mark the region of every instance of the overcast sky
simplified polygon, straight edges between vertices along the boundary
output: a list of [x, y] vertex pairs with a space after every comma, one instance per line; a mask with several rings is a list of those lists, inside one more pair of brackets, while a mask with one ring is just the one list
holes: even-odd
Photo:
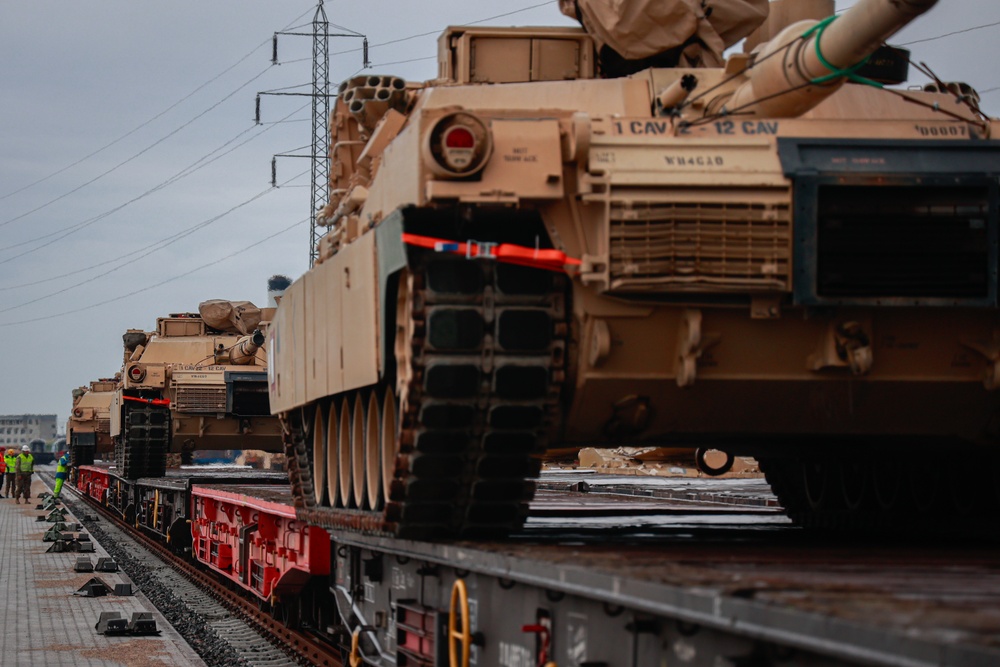
[[[276, 188], [270, 188], [272, 154], [309, 152], [310, 136], [308, 97], [263, 97], [260, 126], [253, 124], [255, 94], [261, 91], [309, 92], [311, 45], [309, 37], [279, 37], [279, 65], [271, 66], [271, 35], [276, 31], [309, 26], [316, 0], [179, 0], [157, 3], [128, 0], [0, 0], [0, 392], [0, 414], [57, 413], [62, 430], [71, 405], [70, 389], [121, 369], [121, 334], [128, 328], [152, 329], [157, 315], [196, 310], [199, 302], [210, 298], [247, 299], [264, 306], [265, 279], [276, 272], [298, 277], [308, 265], [309, 161], [279, 157]], [[326, 2], [330, 22], [369, 37], [372, 71], [423, 81], [436, 75], [436, 37], [446, 25], [483, 21], [492, 25], [570, 25], [553, 1], [488, 2], [481, 0], [370, 0], [366, 2]], [[995, 0], [941, 0], [930, 14], [891, 41], [898, 44], [993, 25], [910, 45], [916, 60], [925, 61], [945, 80], [964, 80], [983, 91], [983, 108], [1000, 114], [1000, 3]], [[359, 39], [337, 38], [330, 43], [332, 86], [363, 69]]]

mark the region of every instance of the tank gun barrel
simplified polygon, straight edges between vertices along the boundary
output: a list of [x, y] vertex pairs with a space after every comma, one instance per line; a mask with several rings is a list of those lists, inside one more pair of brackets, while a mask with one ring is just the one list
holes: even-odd
[[233, 346], [230, 352], [230, 363], [238, 365], [249, 365], [253, 363], [256, 353], [264, 343], [265, 339], [264, 334], [258, 329], [252, 333], [241, 337]]
[[[739, 87], [724, 106], [728, 112], [749, 113], [770, 117], [791, 117], [801, 115], [833, 93], [845, 82], [848, 71], [876, 51], [883, 42], [935, 5], [938, 0], [861, 0], [842, 15], [822, 22], [802, 21], [789, 26], [772, 39], [757, 56], [758, 65], [750, 69], [750, 79]], [[719, 112], [717, 105], [711, 112]]]

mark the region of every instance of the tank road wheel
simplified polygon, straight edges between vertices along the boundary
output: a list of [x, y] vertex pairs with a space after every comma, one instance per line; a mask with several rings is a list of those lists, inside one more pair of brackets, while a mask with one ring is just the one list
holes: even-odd
[[326, 484], [328, 500], [331, 507], [340, 507], [339, 480], [339, 437], [340, 433], [339, 412], [337, 408], [337, 399], [333, 399], [330, 403], [327, 420], [326, 457], [327, 464], [326, 473]]
[[900, 464], [885, 458], [877, 458], [872, 465], [872, 473], [874, 497], [879, 508], [884, 512], [892, 512], [899, 509], [902, 494], [904, 474]]
[[366, 448], [365, 441], [366, 429], [365, 408], [365, 392], [359, 392], [355, 395], [351, 419], [351, 476], [353, 495], [352, 499], [355, 507], [361, 509], [365, 509], [365, 478]]
[[989, 480], [980, 470], [968, 471], [955, 464], [951, 464], [946, 468], [944, 484], [950, 503], [950, 507], [961, 517], [969, 517], [988, 504], [988, 499], [983, 492], [987, 488], [986, 484]]
[[830, 503], [832, 482], [831, 477], [832, 467], [829, 462], [820, 460], [807, 460], [801, 462], [802, 477], [806, 503], [810, 509], [817, 511], [826, 508]]
[[312, 433], [312, 466], [315, 505], [320, 506], [325, 506], [324, 500], [326, 492], [326, 432], [323, 406], [317, 403], [311, 429]]
[[391, 488], [395, 473], [396, 457], [399, 451], [399, 426], [397, 417], [398, 411], [395, 391], [390, 386], [385, 393], [381, 417], [379, 452], [381, 475], [381, 482], [382, 502], [383, 506], [389, 502]]
[[912, 507], [919, 514], [929, 514], [939, 507], [942, 490], [941, 470], [936, 466], [928, 462], [911, 461], [908, 467], [907, 489]]
[[351, 402], [346, 395], [342, 400], [339, 417], [338, 458], [339, 492], [340, 506], [344, 508], [350, 508], [353, 495], [352, 485], [351, 438]]
[[858, 511], [863, 509], [868, 503], [869, 489], [871, 478], [870, 468], [858, 461], [845, 461], [841, 462], [839, 466], [840, 490], [844, 504], [849, 511]]
[[374, 391], [370, 393], [366, 414], [364, 467], [367, 508], [375, 510], [382, 508], [382, 470], [380, 452], [381, 440], [380, 435], [381, 417], [380, 410], [381, 406], [378, 396], [378, 392]]

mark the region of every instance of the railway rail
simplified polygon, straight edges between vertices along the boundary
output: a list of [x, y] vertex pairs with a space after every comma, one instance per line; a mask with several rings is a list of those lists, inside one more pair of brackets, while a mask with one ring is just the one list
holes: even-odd
[[[779, 666], [881, 665], [899, 667], [1000, 665], [1000, 581], [995, 542], [968, 535], [960, 539], [822, 534], [793, 526], [779, 509], [764, 480], [668, 480], [566, 473], [544, 474], [524, 527], [510, 540], [491, 542], [426, 542], [309, 527], [285, 486], [220, 481], [208, 475], [190, 482], [194, 472], [135, 482], [137, 486], [118, 498], [108, 491], [121, 481], [106, 471], [92, 471], [109, 476], [107, 486], [90, 484], [90, 495], [108, 498], [147, 536], [172, 536], [171, 546], [209, 564], [195, 575], [280, 644], [289, 646], [298, 660], [309, 664], [444, 667], [526, 667], [550, 662], [561, 667], [679, 664], [698, 666], [744, 665]], [[179, 544], [175, 522], [159, 520], [180, 510], [169, 494], [183, 483], [189, 491], [191, 546]], [[234, 598], [235, 581], [256, 597], [257, 603]], [[215, 574], [229, 583], [220, 589]]]
[[[170, 568], [213, 598], [234, 616], [244, 622], [269, 644], [279, 648], [286, 657], [300, 664], [315, 665], [326, 667], [341, 667], [339, 651], [306, 631], [291, 628], [274, 616], [273, 611], [266, 605], [257, 604], [246, 599], [217, 578], [201, 570], [182, 555], [173, 550], [136, 526], [127, 522], [99, 502], [71, 487], [67, 486], [81, 501], [104, 517], [110, 520]], [[48, 473], [41, 473], [42, 478], [51, 484], [55, 482]]]

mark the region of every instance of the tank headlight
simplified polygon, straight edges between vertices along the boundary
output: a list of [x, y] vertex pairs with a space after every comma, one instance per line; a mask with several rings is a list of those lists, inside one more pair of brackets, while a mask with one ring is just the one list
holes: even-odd
[[426, 134], [423, 149], [425, 162], [432, 173], [439, 178], [467, 178], [478, 174], [484, 167], [492, 153], [492, 139], [490, 131], [486, 123], [477, 117], [467, 112], [456, 112], [443, 117], [436, 122]]
[[78, 418], [82, 417], [83, 413], [83, 409], [77, 408], [73, 410], [73, 415]]
[[138, 365], [134, 365], [129, 368], [128, 373], [130, 379], [134, 382], [140, 382], [144, 379], [146, 375], [146, 371], [142, 366]]

